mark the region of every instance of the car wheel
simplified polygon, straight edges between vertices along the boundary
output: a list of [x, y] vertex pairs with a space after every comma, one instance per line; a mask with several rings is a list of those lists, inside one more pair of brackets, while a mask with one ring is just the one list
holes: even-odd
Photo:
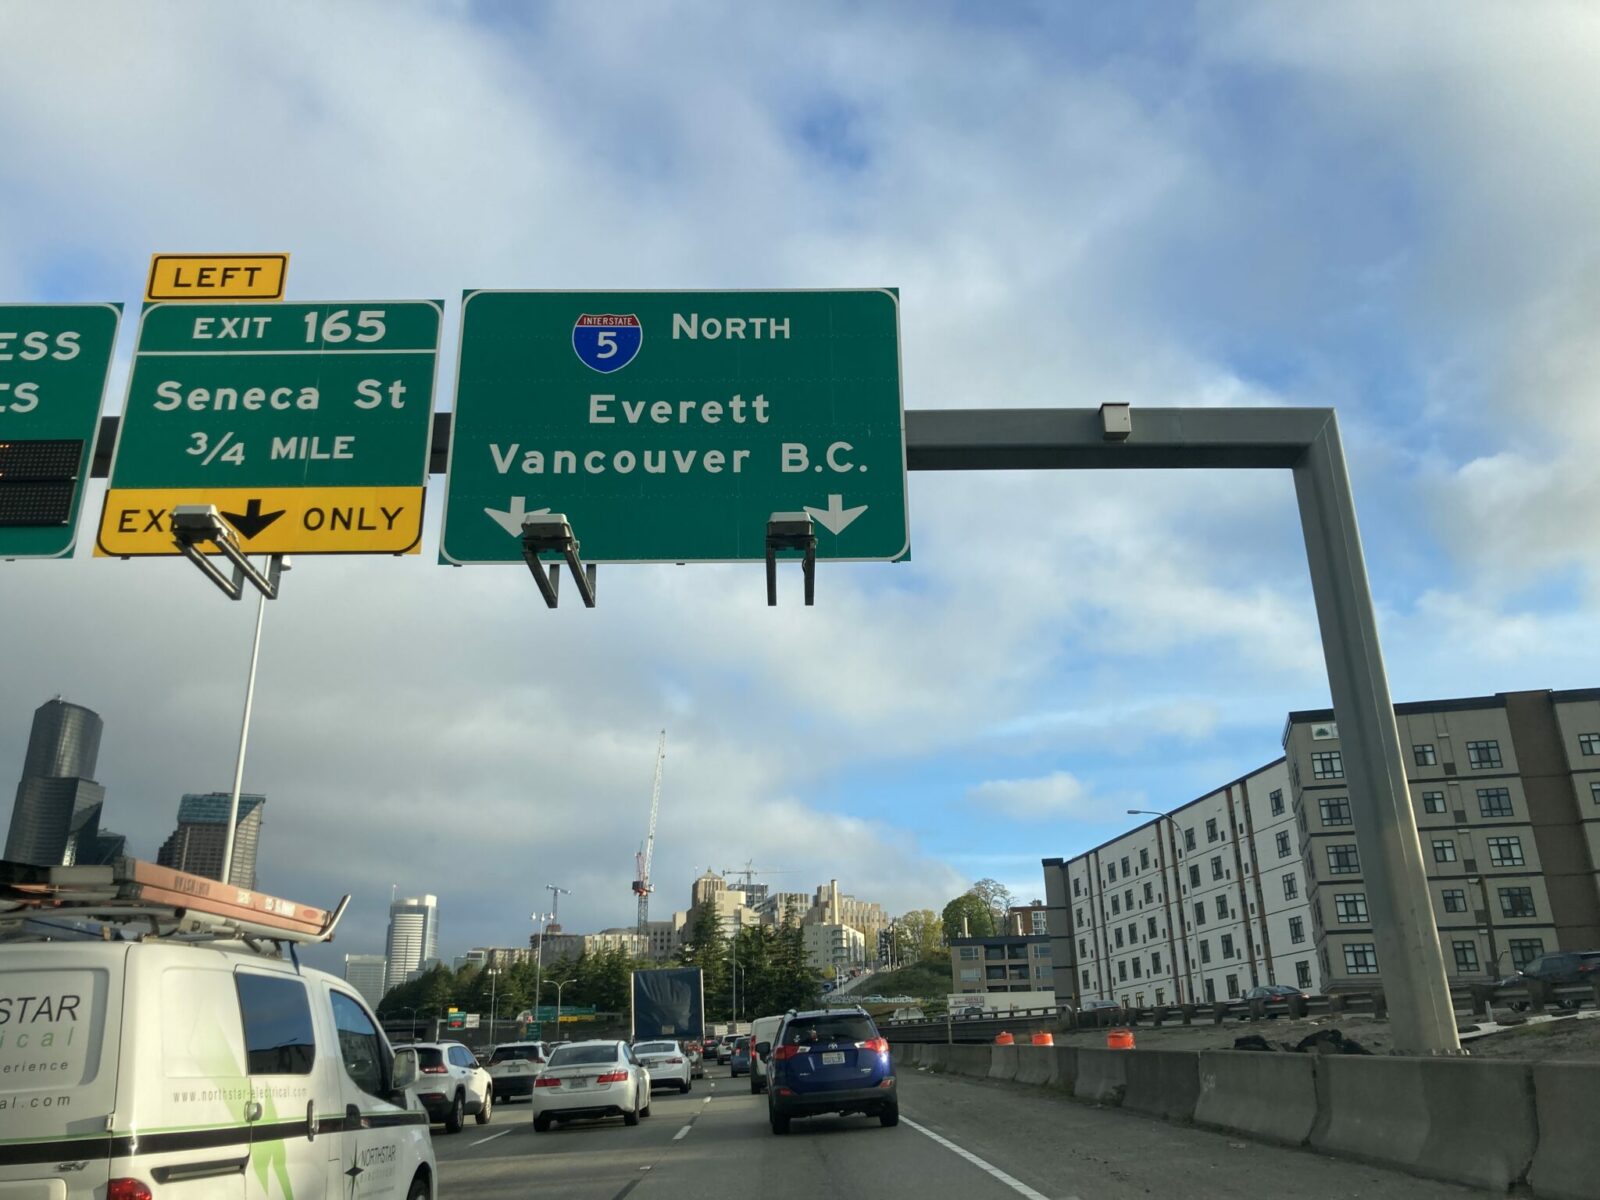
[[640, 1114], [637, 1110], [624, 1112], [623, 1117], [625, 1125], [630, 1126], [637, 1126], [640, 1121]]
[[640, 1112], [640, 1116], [647, 1119], [651, 1114], [651, 1097], [647, 1095], [643, 1106]]
[[549, 1131], [551, 1126], [551, 1117], [547, 1114], [537, 1114], [533, 1120], [533, 1127], [535, 1131], [541, 1133]]
[[492, 1118], [493, 1104], [494, 1103], [492, 1093], [486, 1094], [480, 1110], [475, 1115], [476, 1124], [483, 1125], [488, 1124]]
[[750, 1090], [752, 1094], [760, 1094], [761, 1090], [755, 1077], [753, 1075], [750, 1080]]
[[692, 1080], [682, 1082], [679, 1089], [681, 1094], [686, 1094], [690, 1092], [692, 1087]]
[[410, 1190], [407, 1194], [407, 1200], [430, 1200], [430, 1194], [427, 1180], [420, 1175], [413, 1180]]
[[899, 1116], [897, 1103], [881, 1108], [878, 1115], [880, 1123], [883, 1127], [892, 1127], [898, 1125]]
[[788, 1135], [790, 1131], [790, 1118], [774, 1112], [770, 1114], [770, 1123], [773, 1134], [781, 1136]]
[[447, 1133], [459, 1133], [464, 1126], [465, 1108], [464, 1094], [458, 1091], [455, 1095], [450, 1109], [445, 1116], [443, 1124]]

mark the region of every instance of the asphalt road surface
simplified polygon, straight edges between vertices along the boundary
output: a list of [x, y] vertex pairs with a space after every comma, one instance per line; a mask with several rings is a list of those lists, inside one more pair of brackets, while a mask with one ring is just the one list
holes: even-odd
[[751, 1095], [746, 1078], [731, 1079], [723, 1066], [685, 1095], [657, 1090], [650, 1117], [630, 1129], [619, 1120], [574, 1124], [535, 1135], [526, 1102], [497, 1105], [492, 1122], [451, 1136], [434, 1129], [443, 1200], [498, 1200], [543, 1195], [579, 1200], [831, 1200], [1130, 1200], [1177, 1196], [1208, 1200], [1252, 1200], [1271, 1195], [1307, 1200], [1457, 1200], [1482, 1193], [1304, 1152], [1268, 1146], [1115, 1110], [1098, 1109], [1033, 1089], [908, 1071], [900, 1076], [901, 1125], [884, 1129], [874, 1117], [824, 1117], [795, 1122], [787, 1138], [771, 1134], [763, 1097]]

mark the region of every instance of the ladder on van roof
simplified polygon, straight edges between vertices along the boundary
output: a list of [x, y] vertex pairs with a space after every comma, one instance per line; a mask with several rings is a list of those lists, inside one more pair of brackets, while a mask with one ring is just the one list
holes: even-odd
[[133, 936], [173, 937], [182, 940], [218, 939], [310, 943], [330, 941], [350, 899], [347, 893], [331, 911], [226, 884], [210, 878], [124, 857], [102, 866], [46, 866], [0, 861], [0, 940], [39, 940], [62, 937], [117, 937], [119, 926]]

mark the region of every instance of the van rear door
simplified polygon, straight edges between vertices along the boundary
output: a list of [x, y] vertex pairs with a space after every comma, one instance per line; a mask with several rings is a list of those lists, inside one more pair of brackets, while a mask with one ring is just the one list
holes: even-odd
[[116, 945], [30, 944], [0, 946], [0, 1192], [13, 1183], [36, 1182], [38, 1196], [84, 1198], [103, 1194], [107, 1183], [111, 1140], [106, 1125], [115, 1103], [126, 947]]

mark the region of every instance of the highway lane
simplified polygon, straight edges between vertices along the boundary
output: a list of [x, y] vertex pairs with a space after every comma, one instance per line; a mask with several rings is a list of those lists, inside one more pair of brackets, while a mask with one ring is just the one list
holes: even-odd
[[470, 1125], [461, 1135], [434, 1134], [445, 1200], [494, 1200], [538, 1194], [583, 1200], [745, 1200], [757, 1193], [766, 1200], [1127, 1200], [1180, 1195], [1208, 1200], [1250, 1200], [1275, 1194], [1305, 1200], [1461, 1200], [1481, 1193], [1304, 1152], [1257, 1144], [1116, 1110], [1098, 1109], [1035, 1089], [912, 1072], [901, 1076], [901, 1125], [883, 1129], [875, 1118], [823, 1118], [795, 1122], [788, 1137], [773, 1136], [766, 1119], [765, 1101], [720, 1067], [687, 1096], [657, 1091], [650, 1118], [629, 1129], [619, 1121], [574, 1125], [534, 1135], [527, 1105], [501, 1106], [489, 1126]]

